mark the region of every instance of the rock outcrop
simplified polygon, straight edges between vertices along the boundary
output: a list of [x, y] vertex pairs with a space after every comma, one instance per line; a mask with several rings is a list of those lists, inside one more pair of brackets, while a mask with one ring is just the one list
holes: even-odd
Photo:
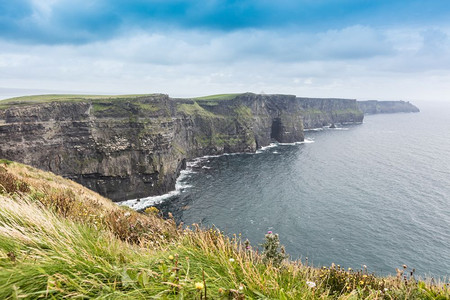
[[359, 108], [366, 114], [390, 113], [411, 112], [419, 112], [420, 110], [414, 105], [407, 101], [386, 101], [370, 100], [365, 101], [358, 101]]
[[17, 161], [59, 174], [76, 181], [114, 200], [122, 200], [165, 193], [173, 189], [180, 170], [186, 166], [186, 160], [200, 156], [236, 152], [252, 152], [260, 147], [268, 145], [271, 141], [288, 142], [303, 141], [303, 129], [341, 123], [358, 123], [363, 121], [363, 114], [359, 109], [356, 100], [299, 98], [292, 95], [259, 95], [248, 93], [244, 94], [194, 99], [174, 99], [162, 94], [144, 96], [114, 97], [83, 97], [65, 98], [41, 101], [11, 100], [0, 104], [0, 157]]

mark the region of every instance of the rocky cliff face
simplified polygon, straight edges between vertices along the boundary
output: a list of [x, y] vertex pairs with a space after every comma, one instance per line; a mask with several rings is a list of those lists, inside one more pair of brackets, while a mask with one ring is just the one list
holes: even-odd
[[305, 129], [317, 128], [333, 124], [360, 123], [364, 120], [363, 112], [360, 110], [356, 100], [352, 99], [321, 98], [320, 98], [297, 98], [303, 109], [302, 114], [303, 118], [303, 122]]
[[409, 102], [401, 101], [385, 101], [370, 100], [366, 101], [358, 101], [359, 108], [366, 114], [390, 113], [409, 112], [419, 112], [420, 110], [415, 106]]
[[361, 122], [364, 117], [355, 100], [298, 98], [290, 95], [259, 95], [248, 93], [226, 98], [194, 99], [172, 99], [165, 95], [155, 95], [118, 98], [92, 98], [56, 99], [39, 103], [17, 101], [0, 106], [0, 157], [21, 162], [48, 170], [74, 180], [114, 200], [121, 200], [165, 193], [174, 188], [177, 176], [188, 160], [196, 156], [237, 152], [252, 152], [260, 147], [268, 145], [271, 141], [288, 142], [303, 141], [303, 128], [311, 128], [338, 123]]

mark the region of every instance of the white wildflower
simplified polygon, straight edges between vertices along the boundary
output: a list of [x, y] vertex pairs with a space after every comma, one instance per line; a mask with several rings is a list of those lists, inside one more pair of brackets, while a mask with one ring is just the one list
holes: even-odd
[[307, 284], [309, 288], [313, 288], [316, 287], [316, 283], [311, 281], [306, 281], [306, 285]]

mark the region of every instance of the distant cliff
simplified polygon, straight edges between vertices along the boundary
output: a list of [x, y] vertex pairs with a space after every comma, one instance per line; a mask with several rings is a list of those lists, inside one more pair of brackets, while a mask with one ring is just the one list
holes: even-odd
[[297, 98], [297, 100], [300, 104], [302, 108], [301, 114], [303, 120], [304, 128], [307, 129], [317, 128], [334, 124], [361, 123], [363, 120], [363, 114], [358, 105], [356, 100], [352, 99], [326, 98]]
[[0, 157], [32, 165], [70, 178], [114, 200], [121, 200], [165, 193], [174, 188], [177, 176], [188, 160], [198, 156], [236, 152], [252, 152], [260, 147], [268, 145], [271, 141], [290, 142], [303, 141], [303, 128], [311, 128], [340, 123], [361, 123], [364, 116], [355, 100], [299, 98], [292, 95], [261, 95], [246, 93], [233, 95], [221, 95], [192, 99], [174, 99], [162, 94], [134, 96], [87, 96], [53, 95], [16, 98], [0, 102]]
[[359, 108], [366, 114], [390, 113], [409, 112], [419, 112], [420, 110], [415, 106], [409, 102], [401, 101], [387, 101], [370, 100], [366, 101], [358, 101]]

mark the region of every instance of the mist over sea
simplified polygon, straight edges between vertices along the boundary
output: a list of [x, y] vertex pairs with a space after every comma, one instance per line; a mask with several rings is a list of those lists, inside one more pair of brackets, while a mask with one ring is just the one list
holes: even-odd
[[333, 129], [328, 129], [306, 132], [307, 143], [269, 147], [255, 154], [228, 155], [195, 160], [179, 182], [179, 193], [175, 193], [158, 206], [165, 211], [172, 211], [176, 219], [187, 224], [200, 223], [206, 226], [214, 225], [228, 234], [242, 233], [243, 239], [248, 238], [254, 246], [259, 246], [268, 230], [278, 233], [291, 258], [306, 258], [316, 266], [335, 264], [356, 269], [364, 265], [377, 274], [395, 274], [395, 268], [404, 264], [416, 269], [416, 273], [423, 276], [450, 276], [450, 106], [445, 103], [425, 103], [417, 103], [422, 112], [415, 114], [391, 114], [366, 116], [363, 124]]

